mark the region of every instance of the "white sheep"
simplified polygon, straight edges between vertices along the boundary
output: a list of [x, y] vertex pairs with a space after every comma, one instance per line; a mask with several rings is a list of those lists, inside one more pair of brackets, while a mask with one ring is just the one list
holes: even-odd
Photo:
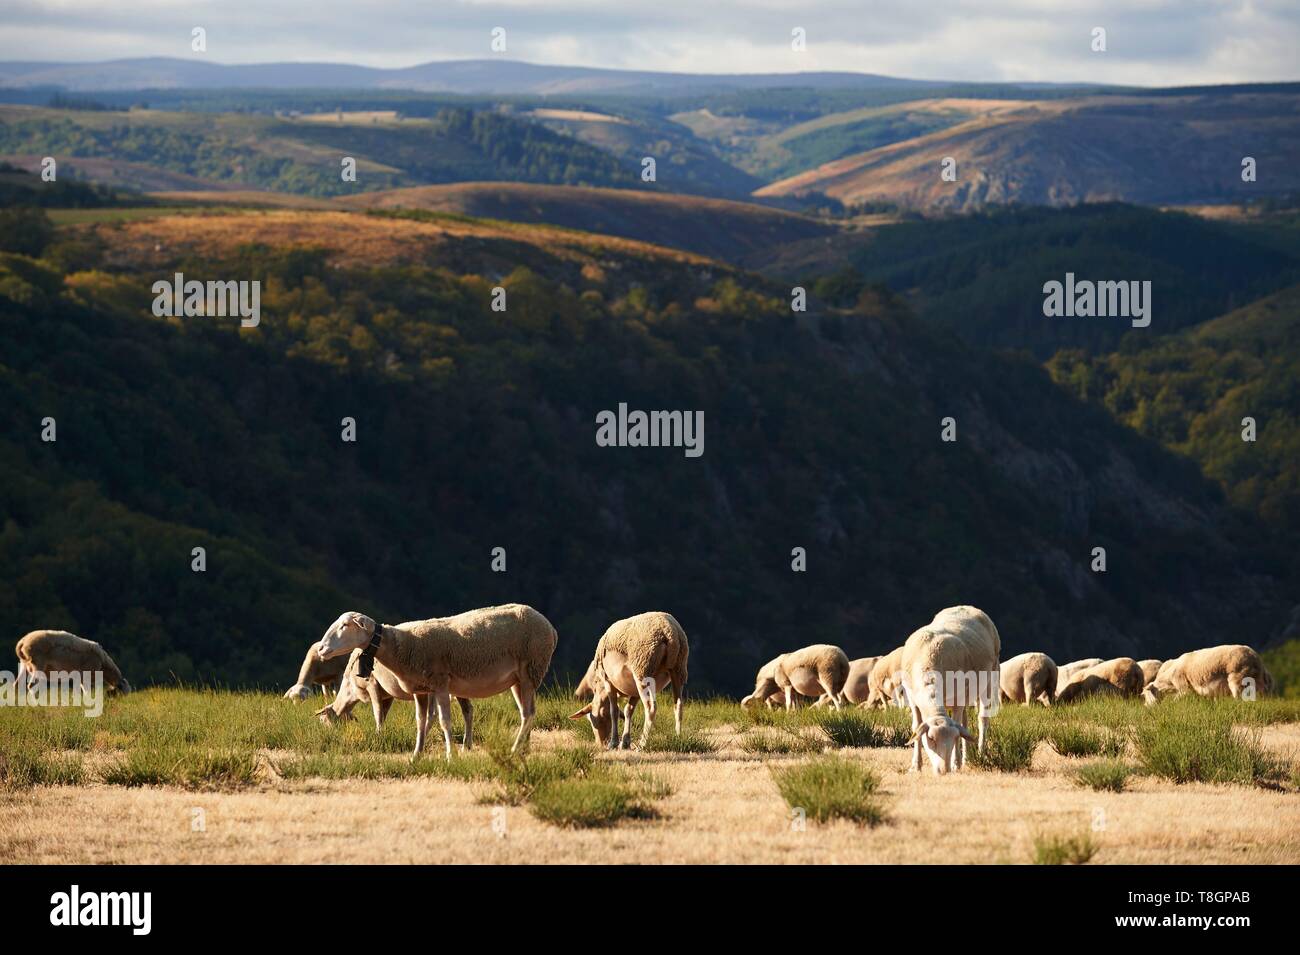
[[901, 678], [901, 665], [904, 647], [900, 646], [879, 658], [868, 677], [869, 694], [867, 701], [867, 707], [886, 708], [890, 702], [901, 708], [909, 708], [903, 692]]
[[547, 672], [557, 641], [556, 631], [541, 613], [526, 605], [512, 604], [469, 611], [455, 616], [385, 626], [358, 612], [345, 612], [328, 628], [316, 649], [322, 660], [345, 655], [362, 646], [373, 651], [373, 659], [392, 672], [400, 689], [414, 697], [416, 713], [416, 743], [413, 759], [423, 750], [433, 703], [444, 738], [446, 759], [451, 759], [450, 696], [480, 700], [511, 689], [520, 713], [521, 724], [511, 748], [512, 754], [527, 746], [535, 714], [535, 695]]
[[[972, 606], [957, 606], [940, 611], [930, 623], [911, 634], [905, 643], [902, 658], [902, 681], [911, 705], [913, 734], [909, 742], [914, 748], [911, 770], [920, 771], [922, 749], [939, 775], [963, 767], [966, 741], [976, 741], [980, 752], [985, 748], [989, 721], [998, 709], [1000, 637], [992, 620], [982, 611]], [[977, 740], [966, 727], [966, 707], [978, 704], [979, 733]]]
[[759, 670], [754, 691], [741, 700], [741, 707], [753, 706], [769, 699], [776, 689], [783, 693], [787, 710], [792, 709], [799, 695], [817, 699], [825, 697], [831, 706], [838, 709], [841, 705], [840, 696], [849, 672], [849, 660], [841, 648], [830, 645], [819, 644], [806, 647], [779, 656], [769, 664], [771, 671]]
[[1026, 652], [1000, 664], [1000, 688], [1003, 701], [1028, 705], [1036, 701], [1051, 707], [1056, 693], [1057, 679], [1057, 666], [1048, 655], [1040, 652]]
[[299, 701], [305, 700], [311, 695], [313, 687], [319, 686], [322, 695], [328, 695], [330, 690], [338, 690], [341, 684], [341, 678], [349, 662], [348, 657], [339, 657], [326, 660], [321, 660], [316, 652], [316, 647], [314, 643], [308, 650], [301, 666], [297, 682], [284, 694], [284, 698]]
[[1273, 690], [1273, 680], [1258, 653], [1247, 645], [1223, 645], [1185, 653], [1162, 664], [1156, 677], [1143, 691], [1144, 702], [1152, 706], [1165, 696], [1192, 693], [1204, 697], [1254, 698], [1255, 694], [1267, 694]]
[[1143, 689], [1143, 673], [1136, 661], [1128, 656], [1105, 661], [1074, 674], [1066, 684], [1057, 691], [1057, 701], [1061, 703], [1071, 703], [1099, 692], [1110, 695], [1102, 683], [1108, 683], [1122, 697], [1135, 697], [1141, 694]]
[[[741, 706], [747, 708], [760, 702], [770, 709], [780, 709], [785, 707], [786, 692], [776, 683], [775, 673], [778, 658], [774, 658], [762, 666], [756, 675], [754, 692], [742, 699]], [[807, 702], [809, 698], [801, 694], [795, 693], [795, 704]], [[815, 706], [821, 704], [825, 698], [825, 693], [817, 699]]]
[[[395, 674], [377, 661], [373, 662], [372, 674], [368, 679], [360, 676], [360, 663], [364, 650], [356, 649], [347, 660], [347, 666], [341, 679], [339, 689], [334, 700], [315, 714], [329, 726], [339, 721], [353, 719], [352, 710], [357, 704], [369, 700], [377, 729], [381, 729], [394, 699], [411, 701], [414, 697], [403, 690]], [[472, 750], [472, 732], [473, 718], [472, 701], [463, 697], [457, 697], [465, 725], [463, 751]]]
[[[684, 629], [670, 613], [647, 612], [613, 623], [600, 638], [588, 674], [593, 692], [591, 703], [571, 715], [571, 719], [589, 719], [599, 744], [609, 747], [627, 748], [631, 745], [632, 719], [638, 700], [644, 704], [643, 728], [638, 747], [644, 748], [649, 740], [657, 709], [656, 694], [671, 683], [675, 699], [675, 731], [680, 736], [685, 689], [688, 677], [689, 645]], [[624, 699], [624, 729], [620, 738], [618, 704], [619, 697]]]
[[1144, 687], [1154, 681], [1158, 673], [1163, 661], [1156, 659], [1147, 659], [1138, 661], [1138, 665], [1143, 674]]
[[111, 657], [99, 643], [59, 630], [37, 630], [28, 633], [17, 642], [15, 650], [19, 662], [17, 680], [26, 680], [29, 687], [39, 676], [47, 676], [53, 672], [102, 673], [105, 687], [124, 694], [131, 692], [131, 687]]
[[[850, 661], [848, 674], [840, 697], [843, 703], [865, 708], [870, 695], [870, 674], [875, 665], [881, 659], [880, 655], [855, 659]], [[830, 701], [824, 696], [813, 705], [824, 706]]]
[[1073, 676], [1103, 662], [1103, 658], [1088, 658], [1074, 661], [1067, 664], [1058, 666], [1057, 677], [1056, 694], [1059, 698], [1060, 692]]

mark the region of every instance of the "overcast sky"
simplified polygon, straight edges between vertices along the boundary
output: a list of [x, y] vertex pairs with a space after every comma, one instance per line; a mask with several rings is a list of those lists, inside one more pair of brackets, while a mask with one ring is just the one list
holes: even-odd
[[[488, 56], [492, 27], [507, 29], [507, 57], [541, 63], [695, 72], [773, 72], [845, 70], [909, 77], [964, 80], [1083, 81], [1162, 85], [1299, 79], [1300, 0], [810, 0], [377, 0], [133, 0], [0, 0], [0, 60], [94, 60], [147, 56], [190, 57], [190, 28], [204, 26], [208, 35], [208, 58], [216, 62], [329, 61], [387, 67]], [[1107, 29], [1107, 53], [1089, 51], [1093, 27]], [[807, 51], [793, 53], [789, 39], [794, 26], [806, 29]]]

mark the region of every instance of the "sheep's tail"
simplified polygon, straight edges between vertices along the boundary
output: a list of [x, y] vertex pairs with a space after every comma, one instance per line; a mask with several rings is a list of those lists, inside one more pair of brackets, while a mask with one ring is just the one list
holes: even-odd
[[835, 698], [839, 697], [847, 681], [849, 668], [843, 659], [837, 658], [819, 668], [819, 678], [830, 695]]
[[525, 671], [535, 691], [540, 687], [548, 671], [552, 656], [558, 641], [558, 634], [552, 626], [550, 646], [546, 649], [544, 654], [530, 653], [525, 661]]
[[1272, 694], [1274, 687], [1274, 682], [1271, 674], [1261, 660], [1260, 667], [1260, 687], [1264, 694]]

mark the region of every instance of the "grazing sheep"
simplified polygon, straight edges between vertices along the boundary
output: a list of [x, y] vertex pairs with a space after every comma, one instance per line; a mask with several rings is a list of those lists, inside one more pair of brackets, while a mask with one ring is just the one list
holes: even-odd
[[1144, 687], [1154, 681], [1158, 673], [1163, 661], [1156, 659], [1138, 660], [1138, 665], [1142, 671], [1144, 682]]
[[1000, 667], [1000, 688], [1003, 701], [1029, 705], [1036, 700], [1050, 707], [1055, 697], [1057, 682], [1057, 667], [1050, 657], [1040, 652], [1027, 652], [1002, 663]]
[[774, 686], [784, 694], [786, 710], [792, 709], [799, 694], [816, 699], [826, 696], [830, 705], [837, 709], [841, 707], [840, 696], [849, 672], [849, 661], [846, 654], [838, 647], [823, 644], [810, 646], [778, 656], [771, 664], [770, 676], [760, 669], [754, 692], [742, 699], [741, 706], [746, 707], [770, 698]]
[[511, 689], [520, 713], [521, 724], [511, 748], [512, 754], [527, 745], [535, 715], [535, 695], [548, 669], [557, 641], [557, 633], [544, 616], [534, 609], [517, 603], [469, 611], [455, 616], [385, 625], [357, 612], [345, 612], [328, 628], [316, 649], [322, 660], [346, 655], [364, 646], [376, 662], [391, 671], [399, 688], [414, 697], [416, 713], [416, 743], [413, 758], [423, 750], [433, 703], [444, 738], [446, 759], [451, 757], [450, 696], [482, 699]]
[[[328, 726], [343, 720], [354, 719], [351, 712], [358, 703], [368, 700], [371, 704], [377, 731], [381, 729], [394, 699], [412, 700], [413, 696], [402, 689], [396, 675], [376, 661], [370, 678], [364, 678], [359, 675], [360, 660], [364, 651], [357, 648], [350, 656], [335, 699], [315, 714]], [[465, 729], [463, 751], [472, 750], [472, 701], [463, 697], [457, 697], [464, 721]]]
[[868, 707], [885, 708], [891, 701], [901, 708], [907, 705], [903, 699], [901, 678], [901, 664], [904, 647], [900, 646], [889, 653], [879, 658], [868, 677], [869, 693], [867, 703]]
[[[778, 658], [773, 658], [757, 672], [755, 684], [755, 691], [743, 698], [740, 705], [745, 708], [762, 702], [770, 709], [785, 708], [785, 691], [776, 683], [775, 672]], [[809, 698], [797, 693], [795, 703], [803, 703]], [[820, 704], [824, 695], [816, 700]]]
[[[870, 695], [870, 673], [881, 657], [873, 656], [860, 658], [850, 661], [849, 670], [841, 695], [842, 701], [846, 704], [865, 707]], [[823, 706], [829, 701], [824, 697], [814, 705]]]
[[[976, 741], [981, 752], [985, 748], [989, 721], [999, 704], [999, 674], [1000, 636], [989, 616], [973, 606], [957, 606], [940, 611], [929, 624], [908, 636], [902, 657], [902, 682], [911, 705], [913, 734], [909, 742], [914, 748], [911, 770], [920, 771], [923, 748], [936, 775], [963, 767], [966, 741]], [[966, 727], [966, 707], [978, 704], [979, 734], [977, 740]]]
[[1075, 702], [1093, 696], [1107, 696], [1122, 697], [1121, 691], [1107, 678], [1090, 670], [1086, 670], [1077, 674], [1057, 693], [1056, 702], [1062, 704]]
[[1058, 666], [1058, 675], [1056, 687], [1056, 694], [1058, 698], [1061, 691], [1073, 676], [1103, 662], [1102, 658], [1088, 658], [1075, 661], [1068, 664]]
[[16, 654], [19, 662], [18, 680], [27, 679], [29, 688], [38, 675], [47, 675], [52, 672], [102, 673], [105, 687], [123, 694], [129, 693], [132, 689], [113, 660], [99, 643], [59, 630], [37, 630], [28, 633], [16, 643]]
[[1096, 681], [1087, 678], [1097, 677], [1112, 685], [1119, 695], [1125, 697], [1135, 697], [1141, 694], [1143, 689], [1143, 678], [1142, 671], [1135, 660], [1126, 656], [1105, 661], [1073, 675], [1068, 683], [1057, 692], [1057, 702], [1070, 703], [1097, 692], [1099, 686]]
[[1204, 697], [1253, 698], [1253, 694], [1267, 694], [1273, 690], [1273, 680], [1257, 652], [1247, 645], [1223, 645], [1185, 653], [1162, 664], [1156, 677], [1142, 692], [1146, 705], [1153, 705], [1165, 696], [1192, 693]]
[[308, 650], [301, 666], [297, 682], [284, 694], [284, 698], [299, 701], [305, 700], [311, 695], [313, 686], [319, 686], [321, 694], [327, 696], [331, 690], [338, 691], [341, 685], [341, 678], [349, 662], [348, 657], [339, 657], [321, 661], [316, 652], [314, 643]]
[[[680, 736], [685, 688], [688, 677], [689, 643], [684, 630], [672, 615], [664, 612], [647, 612], [613, 623], [599, 640], [589, 673], [593, 690], [592, 701], [569, 718], [589, 720], [600, 744], [612, 748], [627, 748], [631, 745], [632, 719], [638, 699], [644, 705], [645, 711], [642, 734], [637, 748], [644, 748], [650, 737], [657, 708], [656, 693], [671, 683], [675, 699], [675, 731]], [[619, 736], [618, 700], [625, 698], [623, 735]]]

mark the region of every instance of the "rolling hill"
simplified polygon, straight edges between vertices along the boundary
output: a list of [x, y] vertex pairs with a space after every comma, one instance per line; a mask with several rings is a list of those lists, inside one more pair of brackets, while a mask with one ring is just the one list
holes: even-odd
[[[1300, 236], [1293, 213], [1240, 220], [1204, 218], [1183, 213], [1110, 203], [1098, 203], [1071, 207], [990, 209], [978, 214], [889, 223], [843, 235], [827, 248], [815, 240], [775, 248], [750, 264], [772, 274], [796, 276], [816, 293], [846, 303], [871, 283], [882, 282], [904, 297], [925, 321], [953, 331], [972, 344], [1029, 351], [1045, 359], [1061, 348], [1114, 349], [1126, 338], [1155, 338], [1214, 318], [1231, 309], [1300, 280]], [[1045, 282], [1062, 279], [1069, 272], [1084, 280], [1151, 281], [1151, 326], [1135, 330], [1125, 318], [1048, 318], [1043, 312]]]
[[[469, 180], [499, 180], [628, 186], [641, 183], [633, 167], [604, 151], [535, 124], [494, 112], [446, 107], [430, 118], [380, 118], [372, 114], [325, 114], [313, 117], [289, 117], [236, 113], [203, 114], [142, 110], [123, 112], [5, 106], [0, 107], [0, 155], [11, 157], [52, 155], [110, 184], [127, 188], [140, 184], [142, 166], [160, 170], [156, 189], [253, 188], [309, 195], [336, 195], [397, 186]], [[341, 181], [341, 159], [346, 156], [357, 160], [357, 182]]]
[[547, 95], [581, 94], [666, 95], [705, 91], [765, 89], [775, 87], [812, 89], [893, 88], [923, 88], [940, 84], [860, 73], [830, 72], [747, 74], [696, 74], [621, 70], [536, 64], [502, 58], [433, 62], [410, 67], [387, 69], [328, 63], [283, 63], [224, 65], [197, 59], [142, 58], [86, 63], [62, 62], [0, 62], [0, 88], [44, 87], [83, 91], [189, 88], [397, 89], [442, 92]]
[[[1055, 356], [1048, 366], [1054, 379], [1082, 398], [1096, 403], [1139, 433], [1196, 462], [1204, 474], [1219, 483], [1234, 506], [1259, 515], [1279, 538], [1295, 542], [1300, 532], [1300, 286], [1293, 286], [1172, 336], [1137, 340], [1116, 353], [1092, 356], [1066, 351]], [[1256, 440], [1242, 440], [1243, 418], [1255, 419]], [[1291, 574], [1300, 571], [1300, 558], [1292, 546], [1286, 550]], [[1292, 635], [1300, 638], [1300, 625]]]
[[368, 193], [332, 200], [336, 206], [357, 209], [416, 209], [525, 223], [544, 223], [591, 232], [624, 237], [669, 247], [680, 248], [728, 261], [735, 261], [771, 250], [788, 242], [829, 239], [840, 232], [832, 224], [756, 204], [631, 189], [608, 189], [504, 183], [459, 183], [454, 185], [421, 187]]
[[[926, 211], [961, 212], [1000, 204], [1059, 205], [1100, 201], [1122, 201], [1145, 204], [1239, 201], [1300, 192], [1300, 172], [1291, 160], [1300, 150], [1300, 92], [1236, 93], [1229, 90], [1199, 95], [1109, 96], [1047, 101], [990, 103], [977, 108], [954, 100], [952, 109], [974, 113], [970, 118], [938, 130], [844, 157], [763, 187], [755, 194], [763, 198], [822, 193], [849, 206], [883, 202]], [[1241, 181], [1242, 157], [1255, 157], [1260, 172], [1256, 182]], [[945, 183], [939, 174], [945, 156], [957, 160], [957, 181]]]
[[[39, 625], [69, 628], [104, 641], [133, 674], [250, 684], [282, 682], [327, 622], [347, 607], [402, 620], [517, 599], [539, 606], [560, 629], [559, 671], [577, 672], [609, 621], [652, 606], [672, 609], [692, 635], [693, 685], [736, 692], [777, 648], [815, 639], [842, 644], [853, 656], [887, 650], [940, 606], [973, 601], [998, 620], [1006, 650], [1163, 656], [1193, 644], [1232, 641], [1266, 644], [1284, 628], [1291, 606], [1276, 558], [1252, 517], [1230, 510], [1194, 467], [1062, 391], [1033, 361], [975, 350], [914, 320], [899, 301], [877, 290], [844, 307], [790, 315], [784, 286], [689, 253], [536, 225], [306, 211], [193, 213], [64, 227], [36, 258], [0, 255], [0, 421], [0, 625], [15, 633]], [[261, 281], [262, 322], [252, 330], [218, 319], [158, 320], [149, 313], [150, 283], [181, 269], [187, 276]], [[604, 448], [594, 441], [596, 413], [623, 403], [635, 409], [684, 409], [704, 414], [705, 454], [689, 459], [680, 448]], [[956, 417], [959, 441], [940, 441], [940, 418]], [[1107, 573], [1089, 570], [1092, 547], [1107, 547]], [[57, 419], [58, 442], [40, 441], [39, 421]], [[191, 571], [191, 547], [207, 547], [207, 571]], [[507, 312], [487, 307], [497, 284], [509, 292]], [[342, 418], [356, 418], [357, 443], [339, 440]], [[791, 570], [791, 548], [807, 547], [807, 571]], [[508, 572], [491, 571], [495, 546], [507, 549]]]

